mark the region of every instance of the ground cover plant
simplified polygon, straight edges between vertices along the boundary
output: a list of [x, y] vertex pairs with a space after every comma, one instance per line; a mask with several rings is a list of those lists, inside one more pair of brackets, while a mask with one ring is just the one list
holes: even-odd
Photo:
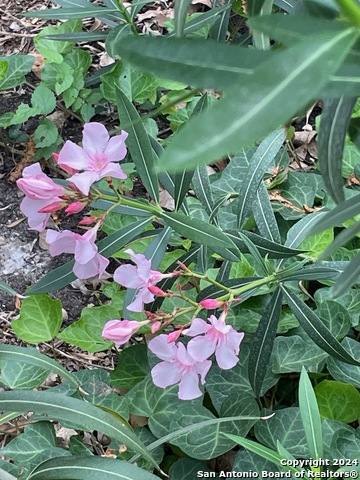
[[[51, 256], [64, 258], [64, 262], [20, 293], [2, 279], [0, 289], [17, 298], [19, 314], [10, 325], [21, 345], [0, 343], [1, 390], [0, 394], [1, 424], [15, 423], [14, 435], [1, 446], [0, 478], [10, 479], [181, 479], [238, 477], [245, 474], [257, 478], [356, 478], [360, 470], [358, 420], [360, 415], [359, 284], [360, 267], [359, 242], [359, 64], [360, 6], [352, 1], [213, 2], [201, 13], [192, 13], [190, 1], [175, 1], [174, 18], [166, 21], [164, 36], [139, 33], [136, 17], [149, 2], [124, 3], [107, 0], [101, 6], [84, 0], [60, 0], [60, 8], [29, 12], [25, 16], [62, 21], [42, 29], [33, 42], [44, 59], [42, 72], [29, 101], [0, 116], [0, 124], [8, 138], [24, 135], [23, 125], [31, 119], [38, 122], [30, 140], [34, 151], [16, 183], [23, 196], [20, 207], [30, 229], [39, 232]], [[90, 354], [115, 351], [118, 357], [111, 372], [102, 368], [71, 371], [35, 347], [57, 339]], [[76, 322], [64, 323], [61, 303], [55, 293], [76, 280], [93, 284], [98, 305], [85, 306]], [[35, 57], [16, 55], [0, 58], [0, 90], [22, 86]], [[78, 142], [66, 137], [50, 116], [60, 107], [79, 121], [82, 132]], [[82, 42], [101, 40], [114, 63], [95, 70]], [[104, 28], [95, 32], [83, 31], [81, 18], [98, 17]], [[66, 441], [60, 444], [59, 428], [66, 432]], [[75, 226], [65, 227], [69, 216], [76, 219]], [[311, 145], [316, 135], [317, 151]], [[49, 383], [50, 372], [57, 379]]]

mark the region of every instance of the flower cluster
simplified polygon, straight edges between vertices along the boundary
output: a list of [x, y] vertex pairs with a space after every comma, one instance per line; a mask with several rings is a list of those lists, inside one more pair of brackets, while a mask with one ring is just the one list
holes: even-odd
[[[66, 141], [59, 154], [53, 154], [60, 168], [72, 176], [66, 181], [66, 188], [56, 183], [43, 172], [39, 162], [23, 169], [23, 177], [17, 181], [18, 188], [26, 195], [20, 206], [22, 213], [27, 216], [30, 229], [41, 231], [45, 230], [48, 221], [52, 213], [56, 213], [64, 208], [67, 215], [71, 215], [82, 211], [91, 201], [90, 187], [96, 182], [107, 177], [125, 179], [126, 175], [119, 166], [118, 162], [125, 158], [127, 151], [125, 143], [128, 134], [124, 132], [111, 138], [103, 125], [96, 122], [91, 122], [84, 125], [82, 148], [71, 141]], [[83, 235], [67, 230], [60, 232], [48, 230], [46, 234], [46, 240], [50, 246], [50, 254], [54, 256], [64, 253], [71, 253], [75, 255], [75, 263], [73, 271], [78, 278], [84, 279], [103, 274], [109, 262], [106, 258], [99, 254], [95, 243], [97, 229], [103, 219], [85, 217], [79, 224], [86, 225], [95, 221], [99, 220], [98, 224]]]
[[[162, 361], [155, 366], [151, 372], [152, 379], [155, 385], [161, 388], [165, 388], [171, 385], [179, 384], [179, 398], [183, 400], [193, 399], [202, 395], [199, 385], [199, 381], [204, 385], [206, 376], [212, 364], [211, 358], [214, 354], [218, 366], [223, 369], [231, 369], [238, 363], [239, 359], [240, 344], [244, 336], [225, 322], [227, 309], [224, 309], [218, 319], [213, 314], [208, 318], [208, 322], [200, 318], [194, 318], [189, 328], [180, 328], [167, 335], [162, 333], [148, 343], [149, 349]], [[115, 271], [114, 276], [115, 281], [128, 288], [136, 289], [135, 299], [127, 308], [131, 311], [139, 312], [143, 310], [145, 303], [152, 302], [155, 293], [165, 297], [169, 295], [153, 285], [163, 278], [173, 275], [178, 275], [178, 271], [165, 275], [151, 269], [151, 261], [141, 254], [136, 254], [129, 248], [127, 251], [135, 265], [122, 265]], [[112, 320], [106, 323], [102, 333], [103, 338], [113, 341], [117, 346], [127, 343], [133, 334], [137, 332], [142, 325], [146, 325], [152, 322], [151, 332], [155, 333], [167, 325], [150, 316], [150, 320], [143, 322], [138, 322], [126, 320]], [[225, 303], [212, 299], [200, 301], [200, 307], [209, 309], [218, 308]], [[176, 343], [181, 334], [192, 338], [186, 346], [180, 341]]]

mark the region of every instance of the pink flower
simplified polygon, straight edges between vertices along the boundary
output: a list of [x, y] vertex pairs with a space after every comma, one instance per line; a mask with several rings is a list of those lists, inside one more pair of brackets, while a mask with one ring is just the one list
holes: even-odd
[[137, 332], [142, 324], [141, 322], [132, 321], [124, 320], [111, 320], [106, 323], [102, 332], [102, 336], [104, 339], [112, 341], [118, 346], [122, 345], [128, 342], [133, 334]]
[[221, 307], [224, 303], [225, 302], [219, 302], [218, 300], [209, 298], [210, 299], [205, 299], [199, 302], [199, 303], [203, 308], [208, 309], [216, 309]]
[[77, 201], [70, 204], [65, 210], [67, 216], [77, 213], [78, 213], [84, 209], [85, 207], [85, 203]]
[[237, 364], [239, 360], [238, 356], [240, 347], [240, 343], [244, 337], [244, 333], [239, 333], [232, 326], [225, 324], [225, 319], [220, 316], [218, 320], [213, 314], [208, 318], [210, 325], [202, 319], [196, 317], [192, 322], [190, 328], [183, 331], [185, 335], [196, 337], [189, 341], [187, 348], [190, 354], [194, 359], [201, 362], [208, 358], [214, 353], [219, 367], [223, 369], [228, 369], [232, 368]]
[[83, 131], [83, 146], [82, 148], [71, 141], [66, 141], [58, 156], [57, 161], [60, 167], [69, 173], [73, 174], [69, 179], [84, 195], [88, 195], [92, 184], [107, 176], [123, 179], [127, 177], [117, 162], [125, 158], [127, 152], [125, 141], [128, 135], [125, 131], [111, 138], [106, 129], [101, 123], [93, 122], [85, 124]]
[[81, 235], [65, 229], [62, 233], [51, 230], [47, 230], [46, 235], [46, 241], [50, 246], [49, 251], [51, 256], [56, 256], [65, 253], [71, 253], [75, 255], [75, 264], [73, 270], [76, 276], [81, 279], [85, 279], [96, 276], [101, 276], [109, 263], [109, 260], [98, 253], [98, 248], [95, 244], [96, 236], [96, 229], [90, 229], [83, 235]]
[[154, 299], [154, 295], [149, 291], [148, 287], [155, 284], [168, 275], [164, 275], [157, 271], [151, 270], [151, 260], [149, 260], [142, 254], [135, 254], [131, 248], [124, 251], [129, 254], [136, 266], [130, 265], [131, 264], [122, 265], [115, 270], [114, 275], [114, 280], [121, 285], [133, 289], [138, 289], [135, 299], [127, 308], [129, 311], [142, 312], [144, 304], [152, 302]]
[[59, 197], [65, 195], [65, 189], [57, 184], [45, 174], [42, 171], [39, 162], [23, 169], [23, 177], [16, 182], [18, 187], [26, 196], [23, 200], [20, 206], [22, 213], [28, 217], [28, 222], [30, 229], [41, 231], [45, 229], [47, 221], [50, 217], [51, 213], [47, 212], [44, 213], [39, 211], [52, 204], [61, 201]]
[[202, 384], [205, 384], [205, 378], [212, 364], [210, 360], [199, 362], [191, 356], [182, 343], [168, 343], [167, 336], [163, 334], [155, 338], [149, 342], [148, 346], [151, 351], [163, 361], [157, 364], [151, 371], [152, 380], [157, 387], [164, 388], [179, 383], [179, 390], [178, 397], [182, 400], [190, 400], [201, 396], [202, 392], [199, 387], [199, 375]]

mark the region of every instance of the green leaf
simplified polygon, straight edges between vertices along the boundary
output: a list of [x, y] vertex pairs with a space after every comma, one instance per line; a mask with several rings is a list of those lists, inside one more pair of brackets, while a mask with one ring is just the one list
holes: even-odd
[[[243, 342], [240, 351], [240, 361], [235, 367], [229, 370], [223, 370], [214, 365], [209, 372], [206, 379], [206, 389], [210, 396], [213, 404], [216, 409], [220, 411], [224, 402], [231, 395], [239, 392], [240, 391], [248, 394], [254, 397], [254, 393], [249, 380], [248, 373], [248, 362], [251, 345], [247, 344]], [[265, 377], [260, 394], [262, 397], [278, 380], [278, 376], [273, 374], [270, 368], [268, 368]], [[226, 385], [226, 389], [224, 389], [224, 385]]]
[[[150, 223], [152, 219], [147, 217], [140, 220], [126, 227], [98, 242], [98, 252], [108, 258], [114, 253], [119, 250], [130, 241]], [[77, 278], [72, 272], [74, 262], [73, 260], [55, 269], [47, 274], [30, 288], [27, 293], [31, 294], [55, 291], [67, 285]]]
[[300, 249], [307, 251], [307, 256], [316, 258], [320, 256], [326, 249], [330, 245], [334, 238], [334, 233], [333, 229], [327, 229], [319, 233], [307, 236], [307, 237], [299, 246]]
[[22, 83], [25, 82], [25, 75], [30, 72], [33, 64], [35, 60], [35, 57], [31, 55], [17, 55], [5, 56], [0, 56], [0, 61], [6, 61], [8, 66], [5, 77], [0, 79], [0, 90], [7, 90], [13, 88]]
[[346, 350], [341, 345], [332, 334], [311, 308], [307, 306], [304, 302], [285, 287], [281, 285], [288, 304], [301, 325], [312, 341], [330, 355], [352, 365], [360, 365], [360, 363], [350, 356]]
[[[113, 48], [123, 58], [155, 74], [161, 73], [164, 77], [183, 82], [190, 85], [207, 87], [222, 90], [233, 86], [235, 82], [245, 79], [253, 74], [254, 67], [269, 57], [267, 53], [248, 49], [243, 47], [221, 44], [211, 40], [204, 41], [195, 39], [150, 37], [143, 38], [132, 36], [127, 38], [122, 38], [114, 44]], [[211, 57], [209, 57], [209, 51], [211, 51]]]
[[99, 31], [90, 31], [69, 33], [55, 34], [47, 34], [43, 36], [45, 40], [63, 41], [76, 42], [82, 42], [84, 41], [89, 42], [101, 40], [101, 41], [105, 41], [109, 33], [109, 30], [101, 30]]
[[39, 125], [34, 132], [33, 139], [37, 147], [48, 147], [55, 143], [58, 137], [59, 133], [57, 128], [55, 124], [51, 121], [45, 118], [40, 120]]
[[246, 174], [242, 182], [236, 207], [237, 209], [237, 226], [241, 228], [246, 219], [247, 214], [251, 210], [260, 184], [267, 169], [282, 145], [285, 139], [285, 134], [284, 130], [277, 130], [265, 138], [258, 147], [251, 160]]
[[282, 281], [303, 280], [333, 279], [336, 278], [342, 270], [330, 267], [323, 266], [325, 267], [303, 267], [300, 262], [298, 265], [298, 270], [293, 272], [287, 272], [285, 269], [282, 273], [281, 270], [278, 274], [278, 278]]
[[46, 115], [54, 110], [56, 105], [56, 101], [54, 93], [50, 89], [46, 87], [42, 84], [36, 87], [31, 97], [31, 102], [33, 107], [37, 109], [38, 113], [41, 114]]
[[327, 257], [336, 251], [340, 247], [344, 245], [350, 241], [360, 230], [360, 222], [357, 222], [352, 225], [342, 230], [335, 238], [332, 242], [322, 253], [319, 258], [319, 261]]
[[[225, 433], [223, 434], [243, 447], [269, 461], [275, 464], [275, 465], [282, 466], [281, 460], [283, 459], [282, 456], [275, 451], [268, 448], [260, 444], [248, 439], [238, 436]], [[287, 470], [294, 472], [298, 472], [298, 470], [291, 466], [286, 466]]]
[[211, 187], [208, 173], [205, 167], [198, 167], [194, 172], [192, 180], [192, 185], [197, 197], [198, 198], [209, 215], [212, 213], [213, 206], [214, 204]]
[[62, 305], [60, 300], [53, 300], [48, 295], [33, 295], [24, 299], [21, 306], [19, 318], [12, 321], [12, 328], [18, 337], [27, 342], [35, 344], [52, 340], [57, 334], [62, 323]]
[[[81, 32], [82, 28], [82, 22], [79, 20], [69, 20], [56, 26], [48, 26], [42, 29], [40, 33], [34, 37], [34, 41], [37, 51], [46, 58], [47, 62], [58, 64], [63, 63], [63, 56], [71, 51], [76, 43], [69, 41], [56, 41], [46, 38], [48, 34], [69, 34], [73, 32]], [[45, 70], [48, 65], [45, 64]]]
[[270, 201], [268, 192], [264, 184], [260, 183], [259, 187], [256, 194], [256, 200], [252, 206], [252, 210], [257, 227], [261, 235], [266, 239], [272, 242], [281, 243], [281, 238], [275, 215]]
[[321, 303], [316, 311], [317, 314], [321, 319], [327, 327], [336, 338], [340, 339], [346, 336], [349, 332], [351, 328], [351, 318], [350, 314], [344, 306], [334, 301], [330, 300], [326, 300]]
[[117, 102], [119, 110], [120, 122], [128, 124], [127, 129], [129, 132], [129, 136], [127, 140], [127, 145], [131, 154], [131, 157], [136, 166], [139, 175], [150, 196], [157, 202], [159, 201], [159, 188], [157, 175], [155, 172], [155, 165], [152, 150], [148, 136], [143, 125], [139, 119], [140, 118], [135, 108], [122, 91], [117, 88]]
[[16, 296], [19, 294], [11, 287], [5, 282], [1, 280], [0, 281], [0, 290], [1, 290], [9, 294], [9, 295]]
[[334, 381], [324, 380], [315, 387], [316, 398], [319, 406], [320, 413], [323, 418], [329, 418], [346, 423], [350, 423], [358, 419], [360, 415], [360, 394], [354, 386]]
[[249, 450], [242, 449], [237, 452], [232, 468], [232, 471], [237, 472], [254, 472], [258, 474], [258, 478], [261, 478], [263, 474], [263, 471], [276, 473], [280, 472], [280, 468], [276, 466], [273, 462], [269, 461], [258, 455]]
[[33, 412], [47, 415], [51, 418], [70, 422], [76, 425], [81, 425], [81, 430], [88, 431], [98, 430], [112, 438], [122, 442], [146, 458], [157, 468], [157, 464], [153, 461], [152, 457], [133, 432], [126, 427], [112, 415], [82, 400], [75, 399], [59, 393], [26, 391], [14, 392], [0, 392], [0, 407], [4, 410], [32, 411]]
[[2, 359], [0, 364], [1, 370], [1, 383], [14, 390], [25, 389], [31, 389], [39, 387], [44, 382], [48, 375], [48, 371], [33, 365], [19, 363], [12, 361], [4, 361]]
[[276, 449], [278, 440], [290, 453], [298, 458], [308, 458], [310, 456], [299, 407], [288, 407], [276, 411], [275, 415], [271, 418], [263, 422], [257, 422], [254, 428], [255, 435], [258, 441], [270, 448]]
[[16, 437], [9, 443], [1, 449], [2, 455], [4, 455], [15, 461], [17, 465], [28, 467], [34, 466], [34, 461], [38, 455], [49, 449], [56, 447], [56, 438], [53, 423], [43, 421], [32, 425], [31, 424], [26, 426], [24, 432]]
[[337, 280], [336, 285], [332, 289], [333, 296], [336, 298], [346, 292], [346, 290], [354, 284], [359, 282], [360, 270], [360, 255], [358, 255], [351, 260], [349, 264], [345, 269], [340, 275]]
[[[247, 145], [288, 120], [314, 97], [339, 65], [358, 36], [351, 28], [340, 33], [329, 33], [316, 35], [316, 41], [309, 36], [297, 45], [277, 54], [276, 58], [267, 61], [255, 69], [254, 74], [248, 82], [244, 81], [239, 87], [238, 84], [228, 91], [223, 99], [219, 100], [215, 106], [188, 123], [174, 138], [161, 159], [161, 170], [176, 171], [183, 168], [190, 169], [200, 165], [208, 164], [224, 155], [238, 151], [240, 147]], [[297, 66], [289, 73], [287, 66], [293, 57], [297, 58]], [[308, 84], [316, 84], [315, 90], [309, 89]]]
[[323, 366], [325, 360], [328, 356], [326, 353], [314, 344], [307, 341], [297, 335], [292, 335], [290, 336], [280, 336], [275, 339], [273, 350], [273, 355], [271, 361], [271, 368], [274, 373], [278, 374], [285, 373], [300, 372], [303, 366], [309, 369], [309, 370], [317, 372], [319, 365]]
[[13, 361], [19, 364], [23, 363], [35, 366], [40, 367], [48, 372], [52, 372], [56, 373], [77, 387], [78, 383], [75, 377], [58, 363], [54, 360], [42, 354], [36, 348], [26, 347], [28, 348], [12, 345], [0, 344], [0, 359], [1, 363], [4, 361], [9, 362]]
[[341, 226], [346, 221], [354, 217], [360, 213], [360, 195], [356, 195], [338, 205], [332, 210], [330, 212], [322, 213], [323, 217], [318, 223], [312, 227], [311, 232], [313, 234], [315, 234], [329, 228], [336, 226]]
[[316, 399], [315, 394], [308, 376], [304, 367], [303, 367], [300, 375], [299, 392], [299, 404], [302, 421], [304, 426], [305, 434], [311, 457], [315, 459], [323, 458], [323, 445], [321, 419]]
[[219, 248], [225, 249], [229, 249], [233, 251], [238, 252], [236, 245], [228, 238], [226, 234], [214, 226], [207, 223], [207, 222], [186, 216], [180, 213], [171, 213], [163, 211], [161, 215], [168, 225], [185, 237], [190, 239], [198, 243], [206, 245], [211, 248], [216, 252], [217, 252]]
[[[206, 408], [200, 405], [185, 406], [174, 416], [170, 427], [170, 431], [173, 437], [171, 442], [193, 458], [203, 460], [214, 458], [228, 451], [233, 447], [233, 443], [224, 438], [219, 432], [220, 428], [224, 432], [242, 435], [246, 435], [254, 424], [260, 418], [260, 414], [258, 406], [255, 400], [248, 395], [241, 392], [236, 394], [231, 395], [223, 405], [218, 419]], [[185, 434], [181, 435], [181, 428], [191, 426]]]
[[[215, 472], [208, 467], [205, 462], [204, 462], [186, 457], [179, 459], [172, 464], [169, 471], [169, 477], [173, 480], [193, 480], [197, 476], [200, 471], [204, 473], [204, 478], [219, 478], [218, 476], [214, 476]], [[208, 474], [208, 477], [205, 475]]]
[[325, 99], [323, 102], [323, 108], [321, 118], [321, 123], [318, 142], [318, 154], [320, 169], [322, 175], [327, 189], [330, 194], [336, 203], [341, 203], [344, 199], [344, 194], [343, 190], [344, 182], [342, 176], [342, 159], [346, 134], [349, 121], [354, 105], [356, 101], [356, 97], [350, 98], [343, 97], [338, 99]]
[[[186, 25], [183, 30], [183, 34], [189, 36], [195, 36], [196, 34], [201, 37], [208, 37], [208, 29], [217, 21], [217, 17], [225, 11], [229, 10], [230, 6], [229, 3], [216, 7], [214, 7], [210, 10], [206, 12], [202, 13], [197, 13], [193, 14], [186, 23]], [[170, 33], [169, 36], [170, 37], [175, 33]]]
[[0, 60], [0, 82], [2, 82], [6, 75], [6, 73], [8, 69], [9, 64], [8, 61], [4, 60]]
[[103, 305], [99, 307], [84, 308], [81, 314], [80, 319], [63, 330], [58, 336], [58, 337], [66, 342], [79, 347], [83, 350], [90, 352], [97, 352], [105, 350], [112, 346], [112, 342], [103, 339], [101, 334], [106, 322], [110, 320], [118, 319], [121, 317], [117, 308], [110, 305]]
[[71, 8], [51, 9], [32, 11], [20, 14], [23, 16], [42, 19], [79, 19], [91, 17], [99, 18], [107, 14], [119, 12], [117, 9], [110, 9], [98, 6], [92, 4], [91, 6], [82, 8]]
[[178, 37], [182, 37], [183, 35], [186, 19], [191, 1], [192, 0], [183, 0], [179, 1], [179, 0], [175, 2], [174, 22], [175, 24], [175, 35]]
[[147, 471], [123, 461], [113, 459], [97, 457], [91, 457], [87, 455], [85, 456], [78, 456], [62, 458], [55, 458], [42, 463], [33, 470], [28, 478], [30, 480], [57, 480], [60, 478], [64, 480], [97, 480], [101, 477], [101, 480], [158, 480], [158, 477]]
[[[332, 377], [337, 381], [354, 385], [356, 388], [360, 388], [360, 367], [354, 366], [340, 361], [340, 360], [332, 358], [328, 358], [327, 363], [327, 367]], [[350, 355], [356, 359], [360, 360], [360, 347], [359, 342], [346, 336], [342, 342], [342, 346], [348, 351]]]
[[134, 345], [120, 352], [120, 356], [118, 364], [111, 374], [111, 385], [117, 388], [125, 388], [130, 389], [145, 378], [149, 371], [149, 366], [147, 356], [147, 349], [145, 345], [139, 345]]
[[278, 287], [276, 291], [275, 291], [262, 316], [253, 339], [252, 347], [250, 352], [248, 368], [249, 380], [256, 396], [259, 397], [262, 387], [263, 382], [270, 359], [280, 317], [280, 313], [282, 304], [282, 290]]

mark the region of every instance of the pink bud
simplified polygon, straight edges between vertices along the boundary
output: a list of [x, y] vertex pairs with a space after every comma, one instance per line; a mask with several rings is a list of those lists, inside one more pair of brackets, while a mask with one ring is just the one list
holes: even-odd
[[40, 213], [52, 213], [56, 212], [60, 210], [65, 206], [65, 202], [61, 202], [57, 201], [59, 202], [54, 202], [50, 204], [45, 206], [39, 210], [37, 211]]
[[173, 331], [169, 334], [167, 339], [167, 343], [171, 343], [176, 341], [180, 336], [182, 332], [182, 330], [181, 329]]
[[141, 325], [141, 323], [135, 321], [121, 320], [111, 320], [106, 323], [102, 332], [102, 336], [104, 339], [112, 341], [118, 346], [122, 345], [128, 342], [133, 334], [137, 332]]
[[147, 287], [149, 291], [153, 294], [157, 296], [161, 296], [164, 297], [169, 295], [166, 293], [160, 288], [156, 286], [152, 285], [151, 285]]
[[65, 211], [68, 216], [79, 212], [83, 210], [85, 208], [85, 204], [82, 202], [78, 202], [80, 201], [72, 203], [65, 209]]
[[208, 309], [214, 309], [218, 308], [222, 306], [223, 302], [219, 302], [218, 300], [209, 298], [210, 299], [205, 299], [199, 302], [199, 303], [203, 308]]
[[157, 332], [161, 327], [161, 322], [159, 321], [156, 322], [151, 325], [151, 333], [153, 333], [153, 334]]
[[97, 221], [98, 219], [98, 217], [92, 216], [86, 216], [88, 217], [84, 217], [79, 223], [79, 225], [89, 225]]
[[52, 155], [57, 163], [59, 156], [59, 154], [58, 153], [53, 152]]

